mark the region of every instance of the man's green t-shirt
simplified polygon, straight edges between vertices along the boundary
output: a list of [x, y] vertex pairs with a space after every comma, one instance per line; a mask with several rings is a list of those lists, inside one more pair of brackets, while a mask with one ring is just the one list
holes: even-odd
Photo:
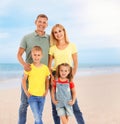
[[41, 61], [41, 63], [46, 64], [44, 65], [48, 65], [48, 53], [50, 45], [50, 41], [49, 43], [50, 40], [49, 35], [45, 34], [46, 35], [42, 36], [39, 35], [35, 32], [32, 33], [27, 35], [23, 37], [23, 38], [20, 44], [20, 47], [25, 49], [26, 55], [26, 59], [25, 59], [27, 63], [32, 63], [33, 61], [32, 60], [31, 53], [31, 49], [35, 46], [40, 46], [42, 49], [43, 53], [43, 57]]

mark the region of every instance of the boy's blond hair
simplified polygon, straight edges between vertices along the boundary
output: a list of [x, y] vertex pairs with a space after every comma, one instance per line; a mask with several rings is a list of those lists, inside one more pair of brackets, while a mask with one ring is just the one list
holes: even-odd
[[36, 51], [41, 51], [42, 53], [42, 48], [39, 46], [34, 46], [31, 51], [31, 52]]

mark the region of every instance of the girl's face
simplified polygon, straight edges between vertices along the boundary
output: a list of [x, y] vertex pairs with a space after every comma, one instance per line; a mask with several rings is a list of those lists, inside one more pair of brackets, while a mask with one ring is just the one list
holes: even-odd
[[32, 50], [32, 58], [34, 63], [40, 63], [40, 61], [42, 57], [42, 53], [43, 52], [39, 51], [34, 50], [33, 52]]
[[59, 41], [64, 39], [64, 33], [63, 29], [59, 28], [61, 27], [56, 27], [55, 29], [54, 27], [53, 34], [55, 38], [55, 39]]
[[60, 66], [60, 70], [59, 71], [61, 79], [62, 78], [67, 78], [67, 77], [70, 72], [70, 68], [67, 66], [62, 66], [64, 65]]

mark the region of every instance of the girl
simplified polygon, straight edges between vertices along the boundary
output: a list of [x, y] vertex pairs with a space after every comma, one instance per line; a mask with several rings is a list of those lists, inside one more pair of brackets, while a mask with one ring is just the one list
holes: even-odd
[[68, 116], [72, 115], [73, 113], [72, 106], [75, 102], [76, 96], [75, 88], [74, 87], [74, 83], [72, 81], [72, 67], [70, 67], [70, 65], [66, 63], [63, 63], [59, 65], [57, 69], [56, 78], [54, 81], [54, 83], [52, 87], [51, 95], [53, 103], [56, 105], [56, 108], [58, 116], [60, 116], [60, 118], [62, 122], [62, 124], [68, 124]]

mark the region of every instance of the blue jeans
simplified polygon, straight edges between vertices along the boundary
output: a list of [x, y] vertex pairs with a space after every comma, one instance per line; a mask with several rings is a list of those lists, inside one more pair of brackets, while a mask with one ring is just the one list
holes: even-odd
[[30, 96], [30, 98], [28, 100], [29, 104], [34, 116], [35, 122], [35, 124], [43, 124], [42, 119], [42, 114], [45, 101], [45, 97], [35, 96]]
[[[77, 100], [76, 100], [73, 106], [73, 109], [74, 115], [78, 124], [85, 124], [84, 120], [82, 116], [82, 113], [79, 108]], [[60, 119], [58, 115], [57, 114], [56, 108], [54, 104], [52, 102], [52, 111], [54, 122], [54, 124], [60, 124]]]
[[21, 101], [19, 111], [19, 115], [18, 124], [25, 124], [26, 122], [27, 114], [28, 100], [28, 99], [25, 93], [24, 92], [23, 88], [21, 88]]
[[73, 109], [74, 115], [76, 119], [78, 124], [85, 124], [82, 114], [82, 113], [79, 108], [77, 100], [76, 100], [73, 106]]

